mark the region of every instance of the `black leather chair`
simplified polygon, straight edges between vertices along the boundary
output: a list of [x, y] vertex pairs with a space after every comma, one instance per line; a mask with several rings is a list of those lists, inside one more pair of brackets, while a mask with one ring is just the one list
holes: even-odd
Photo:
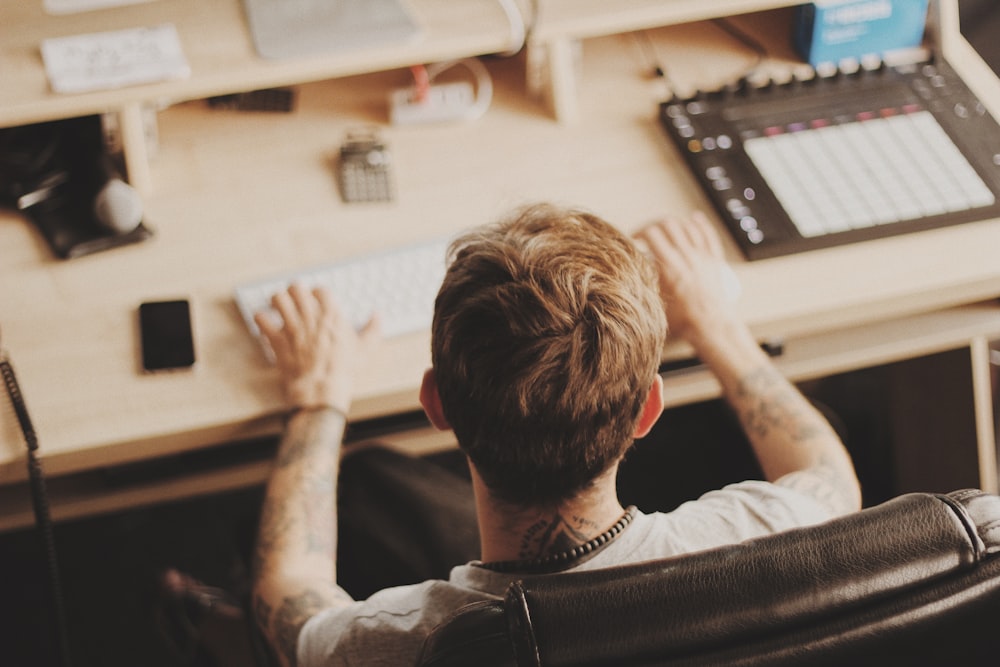
[[513, 582], [503, 600], [469, 604], [439, 626], [425, 641], [421, 667], [477, 666], [706, 665], [719, 666], [742, 665], [1000, 665], [1000, 497], [968, 489], [950, 494], [909, 494], [830, 522], [704, 552], [604, 570], [541, 576]]

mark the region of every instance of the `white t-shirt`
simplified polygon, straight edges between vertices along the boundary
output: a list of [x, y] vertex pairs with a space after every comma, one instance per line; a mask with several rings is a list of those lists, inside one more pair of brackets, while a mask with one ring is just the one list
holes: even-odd
[[[298, 663], [299, 667], [393, 666], [414, 664], [428, 633], [456, 609], [471, 602], [502, 598], [510, 582], [526, 576], [489, 570], [472, 563], [453, 568], [448, 580], [432, 580], [413, 585], [386, 589], [350, 606], [330, 609], [313, 616], [304, 626], [298, 641]], [[831, 513], [810, 497], [787, 488], [760, 481], [746, 481], [710, 492], [695, 501], [685, 503], [670, 513], [637, 514], [634, 520], [602, 550], [569, 571], [600, 569], [708, 549], [831, 519]]]

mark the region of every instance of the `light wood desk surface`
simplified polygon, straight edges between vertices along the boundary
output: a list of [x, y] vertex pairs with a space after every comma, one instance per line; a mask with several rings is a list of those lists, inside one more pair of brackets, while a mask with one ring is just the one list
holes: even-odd
[[[301, 86], [296, 111], [286, 116], [209, 110], [201, 101], [177, 105], [159, 114], [160, 146], [151, 162], [152, 190], [145, 198], [148, 221], [157, 234], [151, 241], [69, 261], [54, 260], [40, 235], [15, 214], [0, 214], [0, 334], [15, 366], [38, 433], [47, 474], [54, 476], [131, 462], [279, 431], [282, 405], [274, 374], [243, 327], [231, 297], [234, 285], [268, 275], [445, 234], [493, 220], [525, 202], [548, 200], [585, 207], [630, 230], [665, 214], [710, 208], [658, 126], [655, 107], [663, 94], [662, 83], [645, 76], [649, 66], [633, 36], [594, 38], [585, 44], [579, 122], [567, 126], [555, 122], [524, 91], [524, 64], [520, 58], [490, 60], [496, 90], [493, 106], [483, 119], [463, 125], [388, 127], [385, 100], [390, 89], [408, 84], [408, 71], [395, 70]], [[797, 338], [851, 330], [851, 348], [880, 347], [892, 322], [1000, 296], [1000, 219], [756, 262], [744, 262], [732, 245], [728, 249], [743, 286], [740, 308], [760, 337]], [[392, 151], [398, 198], [389, 205], [344, 205], [338, 197], [331, 161], [347, 128], [378, 124]], [[361, 419], [416, 409], [418, 381], [429, 360], [427, 333], [386, 340], [368, 373], [360, 379], [352, 418]], [[146, 376], [138, 371], [136, 309], [141, 300], [191, 298], [198, 362], [194, 371]], [[675, 77], [711, 87], [741, 73], [751, 56], [711, 23], [659, 29], [651, 33]], [[0, 485], [25, 479], [23, 446], [12, 414], [0, 411]], [[996, 114], [1000, 109], [1000, 85], [987, 67], [962, 45], [951, 57]], [[1000, 331], [1000, 322], [989, 307], [969, 324], [972, 335], [984, 328]], [[874, 352], [887, 360], [910, 347]], [[776, 48], [775, 62], [793, 59]]]

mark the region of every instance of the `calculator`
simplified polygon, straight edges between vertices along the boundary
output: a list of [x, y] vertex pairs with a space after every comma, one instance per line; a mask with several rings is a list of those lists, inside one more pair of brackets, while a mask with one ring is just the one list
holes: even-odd
[[346, 203], [365, 202], [385, 202], [392, 201], [393, 197], [390, 168], [390, 154], [385, 144], [374, 132], [367, 131], [349, 133], [341, 147], [338, 172], [341, 195]]

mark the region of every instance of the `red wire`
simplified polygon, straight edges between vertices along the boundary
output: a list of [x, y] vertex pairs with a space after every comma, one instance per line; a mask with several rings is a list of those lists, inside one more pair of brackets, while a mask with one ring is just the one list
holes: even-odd
[[414, 78], [414, 94], [413, 99], [417, 102], [424, 102], [428, 97], [430, 86], [430, 82], [426, 67], [423, 65], [416, 65], [409, 67]]

